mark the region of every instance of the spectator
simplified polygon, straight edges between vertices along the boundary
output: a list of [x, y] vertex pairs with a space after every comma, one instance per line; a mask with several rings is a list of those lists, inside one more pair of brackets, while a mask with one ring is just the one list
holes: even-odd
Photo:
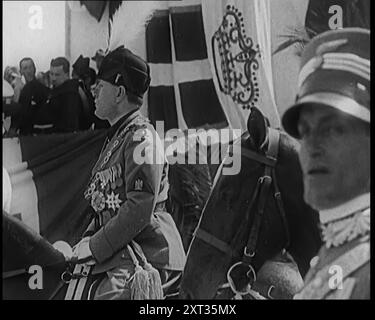
[[20, 93], [24, 85], [21, 75], [16, 67], [12, 66], [14, 67], [7, 66], [4, 71], [4, 79], [11, 85], [14, 90], [13, 102], [17, 103], [19, 100]]
[[96, 80], [96, 74], [95, 70], [89, 67], [90, 59], [88, 58], [84, 58], [81, 54], [72, 67], [73, 68], [72, 75], [73, 78], [78, 79], [80, 88], [79, 91], [81, 97], [83, 108], [83, 112], [84, 116], [81, 125], [81, 129], [87, 129], [91, 127], [95, 129], [106, 128], [110, 127], [109, 121], [99, 119], [95, 114], [95, 103], [94, 98], [91, 92], [91, 87], [95, 84]]
[[11, 126], [11, 116], [10, 118], [9, 113], [8, 109], [11, 109], [11, 105], [14, 94], [14, 91], [10, 83], [5, 80], [3, 80], [3, 108], [2, 112], [3, 136], [7, 136]]
[[36, 76], [36, 79], [41, 83], [48, 88], [51, 88], [52, 86], [50, 79], [50, 72], [48, 71], [46, 72], [38, 72]]
[[78, 81], [76, 80], [70, 79], [70, 63], [65, 57], [59, 57], [58, 58], [52, 59], [50, 67], [50, 78], [52, 85], [52, 89], [48, 101], [40, 115], [44, 121], [50, 121], [52, 127], [48, 128], [42, 132], [48, 133], [51, 132], [57, 133], [66, 132], [71, 132], [80, 130], [80, 121], [83, 115], [81, 98], [78, 91]]
[[26, 83], [21, 92], [19, 100], [22, 109], [20, 114], [18, 118], [18, 126], [20, 130], [20, 135], [25, 135], [34, 133], [34, 127], [38, 110], [45, 104], [49, 93], [49, 89], [38, 81], [37, 82], [36, 75], [36, 68], [34, 62], [31, 58], [23, 58], [20, 62], [20, 70], [25, 79]]
[[98, 49], [95, 54], [96, 55], [91, 58], [96, 64], [97, 69], [98, 71], [100, 67], [105, 55], [103, 50], [102, 49]]
[[17, 68], [7, 66], [4, 72], [3, 89], [3, 106], [2, 110], [3, 126], [3, 136], [9, 137], [18, 135], [17, 118], [21, 111], [21, 105], [18, 103], [20, 92], [23, 86], [23, 82], [21, 80], [21, 76], [18, 72]]
[[75, 79], [82, 79], [83, 76], [88, 72], [89, 68], [89, 64], [90, 60], [88, 57], [84, 58], [81, 54], [72, 66], [72, 78]]

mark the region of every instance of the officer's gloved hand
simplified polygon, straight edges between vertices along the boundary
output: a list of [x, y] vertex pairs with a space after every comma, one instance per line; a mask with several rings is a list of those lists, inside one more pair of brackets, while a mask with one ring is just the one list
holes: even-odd
[[79, 243], [74, 246], [73, 251], [73, 259], [78, 261], [78, 263], [95, 264], [95, 261], [93, 257], [92, 253], [90, 249], [89, 244], [90, 237], [84, 237]]

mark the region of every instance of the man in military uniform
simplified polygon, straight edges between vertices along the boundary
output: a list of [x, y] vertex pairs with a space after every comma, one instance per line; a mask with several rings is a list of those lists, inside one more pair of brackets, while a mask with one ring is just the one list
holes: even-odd
[[139, 109], [143, 102], [143, 96], [150, 83], [150, 70], [148, 64], [139, 57], [123, 47], [119, 47], [106, 55], [101, 65], [98, 75], [99, 81], [95, 90], [96, 114], [99, 118], [108, 120], [111, 125], [106, 143], [92, 172], [92, 177], [85, 195], [95, 213], [95, 217], [85, 233], [83, 239], [75, 246], [74, 253], [79, 260], [95, 264], [92, 274], [105, 272], [106, 276], [101, 282], [95, 294], [95, 299], [130, 299], [132, 283], [138, 264], [137, 259], [141, 265], [143, 253], [147, 261], [159, 271], [164, 297], [176, 293], [180, 278], [185, 262], [185, 255], [181, 239], [171, 215], [165, 209], [168, 191], [168, 167], [160, 139], [153, 127], [141, 114]]
[[363, 29], [353, 28], [324, 32], [312, 40], [305, 49], [302, 58], [299, 76], [299, 89], [296, 104], [286, 111], [282, 120], [285, 131], [300, 140], [301, 146], [299, 155], [304, 177], [304, 197], [306, 202], [319, 211], [324, 244], [319, 253], [311, 262], [311, 268], [305, 278], [305, 285], [301, 292], [296, 295], [295, 299], [370, 299], [370, 293], [370, 105], [370, 31]]

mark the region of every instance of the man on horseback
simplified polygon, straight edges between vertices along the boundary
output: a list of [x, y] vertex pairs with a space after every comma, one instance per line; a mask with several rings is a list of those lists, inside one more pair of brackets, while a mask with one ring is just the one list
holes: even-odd
[[[106, 141], [99, 158], [92, 172], [92, 177], [85, 194], [94, 212], [94, 217], [83, 238], [75, 247], [74, 254], [80, 261], [85, 261], [89, 264], [95, 264], [92, 274], [105, 273], [105, 277], [99, 285], [94, 299], [137, 299], [160, 298], [177, 292], [179, 281], [185, 262], [185, 255], [181, 239], [171, 215], [166, 212], [165, 205], [168, 195], [168, 165], [165, 159], [164, 149], [158, 135], [152, 125], [141, 114], [139, 110], [143, 102], [143, 96], [150, 83], [150, 70], [148, 64], [129, 50], [122, 46], [105, 55], [98, 74], [99, 82], [95, 90], [96, 114], [99, 118], [108, 120], [111, 124]], [[164, 291], [156, 295], [158, 284]]]
[[294, 298], [301, 299], [370, 299], [370, 246], [369, 242], [370, 232], [370, 31], [353, 27], [341, 30], [329, 31], [316, 37], [308, 44], [303, 53], [299, 78], [299, 90], [296, 104], [288, 109], [283, 116], [283, 126], [289, 134], [300, 140], [301, 146], [299, 156], [304, 177], [304, 197], [306, 202], [319, 212], [324, 244], [319, 253], [311, 262], [311, 268], [305, 279], [305, 288]]

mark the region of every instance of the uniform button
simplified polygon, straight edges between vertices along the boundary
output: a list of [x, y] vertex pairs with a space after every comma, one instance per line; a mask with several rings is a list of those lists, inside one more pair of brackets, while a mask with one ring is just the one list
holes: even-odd
[[319, 258], [320, 257], [316, 256], [312, 258], [310, 262], [310, 267], [313, 268], [318, 264]]

